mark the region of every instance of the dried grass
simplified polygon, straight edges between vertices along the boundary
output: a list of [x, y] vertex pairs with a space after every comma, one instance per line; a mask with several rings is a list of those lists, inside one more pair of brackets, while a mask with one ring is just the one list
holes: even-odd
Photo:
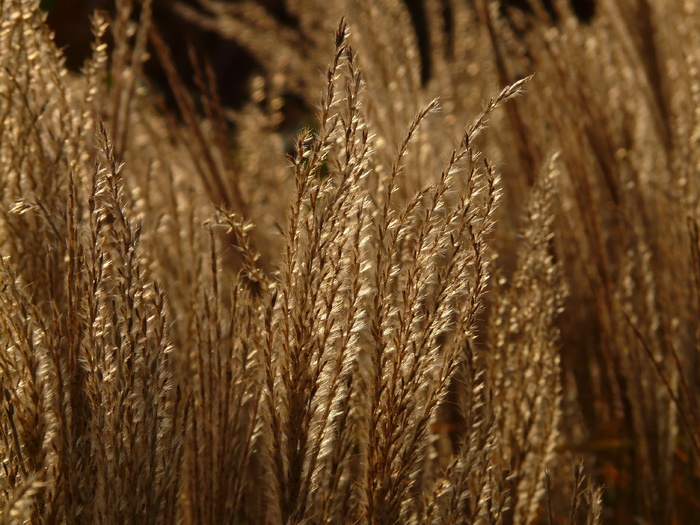
[[[648, 523], [681, 522], [696, 514], [700, 436], [697, 308], [700, 303], [697, 166], [699, 34], [692, 2], [601, 1], [590, 24], [579, 22], [565, 2], [555, 2], [556, 18], [536, 1], [530, 14], [499, 9], [496, 2], [423, 1], [428, 41], [420, 42], [405, 4], [397, 0], [373, 2], [284, 2], [295, 27], [281, 25], [261, 4], [208, 1], [172, 6], [182, 17], [244, 45], [261, 64], [247, 103], [234, 114], [221, 106], [210, 65], [191, 54], [200, 99], [188, 92], [153, 22], [152, 2], [119, 1], [112, 24], [95, 15], [93, 54], [79, 74], [67, 72], [36, 0], [0, 0], [0, 459], [0, 499], [4, 523], [620, 523], [633, 515]], [[290, 93], [317, 110], [315, 124], [287, 141], [280, 113]], [[148, 49], [158, 57], [175, 95], [177, 112], [167, 107], [142, 72]]]

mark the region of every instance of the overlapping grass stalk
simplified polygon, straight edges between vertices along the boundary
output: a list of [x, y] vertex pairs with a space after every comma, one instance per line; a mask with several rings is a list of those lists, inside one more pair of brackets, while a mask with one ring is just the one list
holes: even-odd
[[[283, 2], [294, 24], [283, 25], [259, 3], [206, 0], [170, 5], [173, 14], [243, 45], [259, 63], [249, 100], [234, 112], [222, 107], [211, 66], [192, 57], [199, 98], [191, 94], [155, 24], [155, 3], [118, 0], [111, 20], [95, 14], [93, 53], [79, 74], [67, 71], [36, 0], [0, 0], [0, 498], [3, 523], [597, 523], [639, 516], [653, 524], [692, 517], [700, 446], [697, 380], [698, 249], [696, 162], [698, 28], [689, 2], [599, 1], [595, 17], [584, 24], [563, 1], [550, 10], [534, 0], [528, 12], [510, 10], [496, 2], [422, 1], [423, 33], [403, 1]], [[288, 136], [283, 109], [290, 96], [315, 112], [314, 125]], [[175, 102], [171, 109], [143, 71], [148, 49], [162, 66]]]

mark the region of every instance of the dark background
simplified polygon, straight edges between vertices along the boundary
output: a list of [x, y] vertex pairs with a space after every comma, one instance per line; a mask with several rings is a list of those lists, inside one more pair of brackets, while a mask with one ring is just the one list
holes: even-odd
[[[153, 18], [154, 23], [170, 48], [176, 63], [185, 82], [193, 77], [188, 56], [188, 44], [193, 45], [200, 55], [211, 61], [218, 80], [218, 86], [222, 102], [229, 107], [238, 107], [245, 99], [248, 79], [257, 66], [256, 62], [246, 51], [233, 41], [225, 40], [210, 32], [206, 32], [180, 18], [171, 10], [172, 0], [155, 0]], [[73, 70], [78, 70], [89, 53], [92, 40], [90, 17], [96, 9], [113, 12], [115, 0], [41, 0], [41, 6], [48, 14], [48, 22], [55, 34], [56, 43], [64, 50], [68, 67]], [[425, 47], [427, 36], [423, 17], [421, 0], [404, 0], [413, 19], [422, 54], [424, 81], [429, 70], [428, 57]], [[262, 4], [284, 24], [294, 27], [297, 22], [284, 9], [284, 0], [257, 0], [257, 4]], [[578, 17], [586, 23], [595, 15], [595, 0], [571, 0], [571, 4]], [[156, 60], [151, 59], [146, 65], [146, 71], [152, 80], [162, 88], [168, 99], [165, 77]], [[519, 10], [526, 13], [530, 12], [529, 0], [503, 0], [503, 10]], [[542, 0], [542, 3], [555, 18], [552, 0]], [[196, 5], [196, 0], [183, 0], [187, 3]]]

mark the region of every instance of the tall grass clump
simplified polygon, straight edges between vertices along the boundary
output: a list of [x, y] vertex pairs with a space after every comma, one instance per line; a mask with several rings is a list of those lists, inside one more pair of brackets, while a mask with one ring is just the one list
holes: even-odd
[[[94, 14], [92, 52], [80, 72], [68, 71], [37, 0], [0, 0], [0, 506], [5, 523], [628, 523], [681, 523], [696, 515], [700, 440], [697, 309], [700, 295], [696, 167], [699, 20], [691, 2], [598, 0], [593, 18], [581, 21], [567, 2], [530, 1], [526, 10], [491, 1], [283, 1], [284, 22], [261, 2], [117, 0], [109, 13]], [[214, 65], [190, 47], [191, 83], [157, 24], [163, 9], [200, 29], [237, 42], [257, 63], [246, 100], [234, 109], [223, 106]], [[164, 84], [145, 74], [149, 60], [159, 65]], [[306, 114], [295, 122], [285, 109], [292, 99]]]
[[[425, 121], [426, 134], [415, 137], [416, 155], [407, 160], [404, 198], [420, 187], [436, 162], [450, 155], [444, 134], [455, 133], [460, 121], [454, 116], [471, 112], [491, 86], [510, 84], [535, 71], [527, 97], [513, 101], [496, 114], [484, 148], [502, 170], [504, 193], [492, 245], [498, 256], [497, 274], [486, 312], [489, 343], [502, 349], [485, 353], [489, 359], [504, 354], [512, 336], [515, 342], [506, 367], [525, 362], [533, 346], [542, 348], [544, 332], [561, 360], [561, 410], [568, 423], [554, 449], [586, 455], [607, 487], [608, 520], [617, 523], [640, 519], [653, 523], [693, 520], [697, 512], [698, 462], [697, 365], [697, 170], [698, 16], [693, 2], [632, 0], [621, 2], [598, 0], [590, 20], [580, 20], [569, 2], [491, 2], [312, 2], [283, 1], [286, 13], [299, 23], [283, 29], [271, 11], [230, 7], [221, 2], [199, 0], [194, 7], [174, 7], [184, 17], [215, 33], [238, 41], [262, 63], [270, 100], [283, 100], [287, 91], [308, 101], [308, 71], [296, 63], [318, 64], [314, 42], [323, 35], [314, 28], [346, 11], [351, 20], [368, 87], [368, 116], [378, 133], [375, 149], [378, 159], [389, 159], [402, 127], [423, 101], [440, 95], [445, 118]], [[525, 256], [520, 234], [528, 230], [527, 196], [537, 189], [553, 151], [558, 151], [550, 208], [553, 236], [546, 251], [555, 269], [546, 283], [549, 295], [540, 296], [517, 284], [530, 282], [536, 275], [521, 276]], [[501, 388], [514, 406], [530, 406], [540, 393], [523, 394], [549, 372], [542, 369], [535, 374], [526, 371], [514, 389]], [[538, 312], [524, 324], [529, 296], [563, 311], [546, 333], [532, 324]], [[244, 26], [273, 28], [274, 44], [240, 30]], [[378, 174], [392, 163], [384, 160], [377, 165]], [[281, 56], [264, 53], [271, 48], [284, 50]], [[447, 425], [462, 430], [459, 418]], [[517, 422], [525, 432], [529, 418]]]
[[[98, 43], [81, 79], [69, 79], [36, 4], [11, 2], [2, 4], [3, 94], [2, 160], [3, 164], [2, 213], [3, 234], [2, 283], [2, 323], [3, 453], [5, 516], [8, 521], [157, 521], [172, 513], [178, 487], [176, 467], [180, 453], [170, 358], [169, 320], [163, 287], [147, 273], [140, 247], [140, 225], [131, 216], [122, 184], [123, 170], [105, 128], [94, 124], [99, 74], [105, 63], [104, 46]], [[95, 19], [98, 38], [105, 30], [101, 20]], [[90, 151], [96, 140], [98, 155]]]

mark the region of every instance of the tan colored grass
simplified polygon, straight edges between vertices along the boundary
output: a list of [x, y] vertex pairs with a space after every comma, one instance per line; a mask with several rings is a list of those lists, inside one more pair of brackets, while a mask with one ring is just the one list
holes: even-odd
[[[632, 514], [655, 524], [693, 517], [699, 446], [697, 312], [700, 282], [697, 214], [698, 34], [692, 3], [601, 0], [591, 24], [580, 23], [563, 1], [554, 19], [535, 1], [532, 15], [499, 10], [496, 2], [423, 2], [429, 39], [420, 43], [404, 2], [284, 2], [297, 27], [284, 26], [260, 4], [201, 0], [196, 7], [173, 4], [173, 11], [246, 47], [261, 64], [246, 105], [233, 114], [221, 106], [210, 67], [192, 56], [200, 99], [187, 91], [152, 19], [151, 2], [119, 1], [111, 26], [114, 45], [108, 50], [105, 19], [95, 16], [93, 53], [80, 74], [67, 72], [36, 0], [0, 0], [0, 496], [3, 523], [580, 523], [619, 522]], [[286, 93], [317, 109], [314, 128], [300, 130], [288, 151], [280, 124]], [[177, 111], [166, 108], [142, 71], [147, 48], [159, 59], [175, 94]]]

